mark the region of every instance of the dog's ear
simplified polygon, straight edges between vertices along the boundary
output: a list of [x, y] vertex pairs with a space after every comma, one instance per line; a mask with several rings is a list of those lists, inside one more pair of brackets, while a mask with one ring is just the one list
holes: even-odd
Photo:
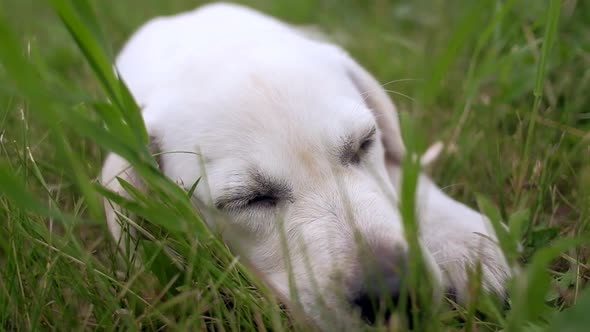
[[[130, 184], [141, 191], [147, 190], [146, 185], [130, 164], [123, 158], [111, 152], [105, 161], [101, 174], [100, 182], [106, 188], [114, 192], [123, 197], [129, 198], [129, 194], [121, 185], [117, 177]], [[121, 244], [127, 231], [132, 237], [136, 237], [131, 227], [125, 227], [125, 222], [118, 217], [122, 213], [121, 208], [105, 198], [104, 203], [105, 213], [109, 230], [116, 241]], [[156, 139], [150, 136], [150, 151], [157, 161], [160, 170], [163, 170], [162, 159], [160, 155], [160, 150]], [[119, 245], [120, 249], [125, 249], [123, 245]]]
[[353, 60], [349, 58], [346, 67], [346, 73], [363, 98], [368, 108], [373, 112], [382, 135], [382, 140], [385, 150], [386, 163], [391, 163], [400, 164], [405, 154], [405, 149], [400, 129], [397, 111], [394, 105], [384, 89], [373, 76]]

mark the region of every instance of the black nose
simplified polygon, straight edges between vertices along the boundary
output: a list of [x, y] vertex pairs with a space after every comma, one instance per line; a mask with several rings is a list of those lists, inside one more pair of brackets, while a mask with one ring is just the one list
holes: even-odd
[[[405, 255], [401, 259], [399, 255], [389, 255], [381, 255], [367, 260], [369, 263], [364, 264], [360, 285], [355, 295], [351, 300], [351, 304], [359, 310], [363, 320], [372, 325], [381, 317], [385, 322], [397, 308], [401, 306], [409, 307], [407, 295], [408, 292], [403, 289], [403, 283], [406, 272], [406, 262]], [[406, 301], [401, 301], [403, 296]]]
[[401, 282], [399, 277], [395, 276], [387, 276], [381, 283], [383, 287], [375, 287], [376, 285], [369, 285], [354, 298], [353, 304], [360, 309], [361, 316], [368, 324], [374, 324], [380, 316], [386, 320], [392, 313], [394, 309], [400, 304], [401, 291]]

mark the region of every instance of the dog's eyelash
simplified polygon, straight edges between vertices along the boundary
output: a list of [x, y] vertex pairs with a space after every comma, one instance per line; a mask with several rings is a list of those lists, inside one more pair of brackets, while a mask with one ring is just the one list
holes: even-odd
[[359, 151], [365, 152], [369, 149], [370, 149], [374, 142], [374, 140], [373, 138], [369, 138], [364, 141], [363, 141], [359, 147]]
[[248, 178], [240, 181], [232, 181], [220, 196], [216, 199], [215, 204], [218, 209], [229, 211], [233, 210], [237, 211], [247, 209], [270, 209], [275, 207], [282, 202], [293, 202], [292, 190], [286, 181], [269, 176], [265, 176], [255, 169], [249, 171]]
[[217, 208], [224, 210], [239, 210], [249, 208], [270, 208], [275, 207], [278, 203], [279, 199], [275, 196], [269, 194], [257, 193], [250, 194], [239, 197], [224, 200], [224, 201], [217, 204]]
[[374, 142], [377, 131], [376, 127], [373, 126], [366, 131], [363, 135], [358, 138], [355, 138], [356, 135], [350, 135], [346, 137], [343, 141], [342, 147], [340, 151], [340, 160], [343, 165], [358, 164], [360, 163], [365, 154], [367, 154], [371, 148]]
[[251, 198], [246, 202], [246, 206], [251, 207], [274, 207], [278, 204], [278, 199], [275, 197], [271, 195], [265, 194], [258, 194]]
[[350, 161], [353, 164], [359, 164], [362, 158], [369, 150], [373, 144], [375, 139], [371, 138], [367, 138], [360, 144], [358, 149], [354, 155], [352, 157]]

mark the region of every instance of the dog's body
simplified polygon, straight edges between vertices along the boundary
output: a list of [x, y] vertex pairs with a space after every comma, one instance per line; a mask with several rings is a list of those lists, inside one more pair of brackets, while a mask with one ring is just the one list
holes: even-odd
[[[380, 85], [341, 49], [331, 44], [313, 40], [289, 26], [245, 8], [233, 5], [218, 4], [203, 7], [193, 12], [153, 20], [141, 28], [126, 45], [118, 58], [117, 67], [140, 105], [148, 131], [161, 152], [188, 151], [195, 153], [165, 153], [160, 155], [162, 172], [188, 189], [201, 175], [206, 183], [198, 186], [195, 195], [203, 205], [220, 211], [224, 221], [206, 218], [210, 227], [220, 232], [230, 248], [246, 258], [281, 294], [290, 295], [285, 255], [280, 231], [284, 231], [297, 293], [305, 310], [316, 322], [326, 321], [318, 309], [317, 295], [321, 295], [331, 311], [359, 322], [358, 315], [344, 315], [369, 291], [373, 275], [384, 275], [389, 293], [399, 291], [399, 270], [403, 268], [407, 250], [402, 223], [397, 209], [401, 160], [405, 154], [394, 106]], [[461, 300], [467, 283], [466, 267], [482, 262], [484, 286], [489, 290], [500, 293], [510, 271], [494, 240], [494, 233], [485, 217], [446, 196], [426, 176], [421, 176], [417, 196], [421, 244], [438, 289], [454, 289]], [[126, 161], [115, 155], [109, 155], [102, 176], [103, 183], [114, 191], [124, 192], [114, 177], [135, 178]], [[359, 252], [359, 238], [379, 264], [371, 269], [364, 268]], [[121, 227], [111, 206], [106, 203], [109, 227], [116, 238], [121, 237]]]

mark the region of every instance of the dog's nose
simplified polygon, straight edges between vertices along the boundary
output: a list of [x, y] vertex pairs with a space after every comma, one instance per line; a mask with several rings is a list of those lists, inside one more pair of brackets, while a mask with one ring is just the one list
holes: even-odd
[[401, 290], [401, 282], [399, 276], [388, 276], [380, 283], [384, 286], [379, 288], [378, 287], [368, 286], [353, 299], [353, 304], [360, 309], [360, 313], [363, 320], [370, 324], [375, 324], [375, 323], [380, 315], [385, 319], [391, 315], [394, 308], [398, 306], [400, 302]]
[[[382, 254], [374, 259], [368, 259], [371, 263], [365, 264], [363, 274], [361, 286], [351, 300], [351, 304], [359, 310], [363, 320], [370, 324], [375, 324], [379, 317], [381, 317], [386, 320], [401, 303], [404, 277], [406, 272], [406, 261], [405, 256], [387, 254], [386, 256]], [[408, 301], [404, 301], [406, 306], [410, 305]]]

